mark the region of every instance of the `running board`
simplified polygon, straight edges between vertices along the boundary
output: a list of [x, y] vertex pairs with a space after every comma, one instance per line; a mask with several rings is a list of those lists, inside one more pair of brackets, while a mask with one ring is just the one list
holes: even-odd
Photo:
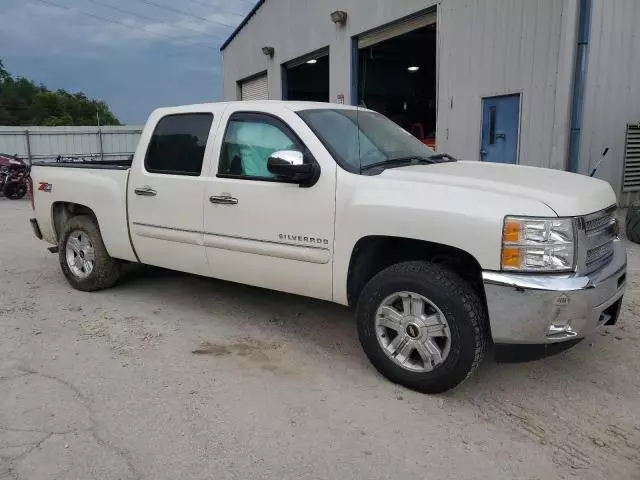
[[59, 247], [57, 246], [52, 246], [47, 248], [47, 250], [51, 253], [58, 253], [59, 249]]

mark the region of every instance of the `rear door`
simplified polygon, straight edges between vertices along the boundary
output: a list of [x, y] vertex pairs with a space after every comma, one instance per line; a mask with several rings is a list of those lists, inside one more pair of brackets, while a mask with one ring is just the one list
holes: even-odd
[[199, 111], [186, 111], [179, 113], [164, 114], [160, 111], [153, 114], [145, 128], [131, 173], [127, 190], [130, 232], [137, 255], [142, 263], [203, 275], [209, 275], [203, 243], [203, 202], [206, 183], [203, 168], [210, 160], [214, 133], [223, 107], [215, 107]]
[[[299, 116], [284, 106], [248, 104], [246, 111], [233, 111], [232, 107], [226, 111], [216, 139], [216, 152], [220, 152], [217, 162], [213, 162], [210, 178], [206, 185], [204, 213], [204, 240], [212, 276], [232, 281], [330, 300], [332, 296], [332, 264], [334, 229], [336, 163]], [[307, 151], [320, 166], [321, 172], [317, 183], [307, 188], [278, 179], [267, 170], [267, 160], [271, 153], [283, 150]]]

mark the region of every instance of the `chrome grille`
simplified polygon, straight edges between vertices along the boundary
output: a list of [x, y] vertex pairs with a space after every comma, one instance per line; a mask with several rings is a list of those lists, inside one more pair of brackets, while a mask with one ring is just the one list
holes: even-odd
[[613, 254], [613, 240], [617, 237], [615, 211], [615, 206], [611, 208], [583, 217], [586, 237], [586, 255], [585, 262], [587, 269], [592, 270], [608, 262]]
[[595, 218], [585, 217], [585, 229], [588, 235], [591, 232], [596, 231], [605, 227], [611, 222], [613, 217], [613, 213], [603, 212], [599, 212]]
[[588, 267], [599, 260], [606, 258], [613, 254], [613, 241], [600, 246], [591, 249], [587, 251], [586, 263]]

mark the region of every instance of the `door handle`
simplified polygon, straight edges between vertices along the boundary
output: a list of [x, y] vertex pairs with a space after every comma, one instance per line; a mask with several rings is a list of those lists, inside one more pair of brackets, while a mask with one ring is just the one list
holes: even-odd
[[210, 202], [214, 204], [229, 205], [234, 205], [238, 204], [238, 199], [235, 198], [228, 195], [221, 195], [219, 196], [213, 196], [209, 197]]
[[480, 151], [481, 156], [482, 155], [486, 155], [488, 153], [486, 149], [484, 148], [483, 147]]
[[156, 196], [157, 194], [156, 190], [155, 190], [149, 186], [145, 186], [143, 187], [134, 189], [134, 193], [137, 195], [142, 196]]

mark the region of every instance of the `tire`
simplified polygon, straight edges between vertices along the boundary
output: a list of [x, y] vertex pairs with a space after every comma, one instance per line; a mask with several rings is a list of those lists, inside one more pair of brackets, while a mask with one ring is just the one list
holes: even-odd
[[640, 202], [634, 202], [627, 210], [625, 222], [625, 229], [627, 238], [631, 241], [635, 243], [640, 243]]
[[[375, 368], [390, 381], [420, 392], [434, 394], [452, 389], [468, 378], [481, 362], [485, 354], [490, 337], [486, 311], [480, 296], [467, 281], [448, 268], [428, 262], [413, 261], [396, 264], [385, 269], [368, 282], [359, 298], [356, 315], [359, 338], [364, 351]], [[378, 310], [399, 295], [404, 315], [406, 309], [405, 298], [401, 293], [410, 293], [411, 314], [415, 314], [413, 304], [420, 300], [423, 304], [422, 315], [405, 317], [399, 324], [407, 326], [398, 329], [397, 337], [392, 334], [396, 331], [377, 324], [378, 319], [385, 318], [391, 310], [385, 309], [385, 315], [377, 315]], [[435, 354], [429, 362], [424, 361], [424, 348], [417, 343], [429, 345], [428, 353], [434, 346], [440, 349], [440, 361]], [[394, 357], [390, 352], [394, 350], [393, 345], [399, 338], [402, 352]], [[391, 309], [400, 312], [400, 303], [394, 303]], [[403, 354], [405, 347], [410, 350], [415, 345], [409, 356]], [[402, 345], [401, 333], [407, 338], [406, 343]], [[406, 360], [402, 366], [398, 363], [404, 356]], [[435, 337], [432, 328], [438, 331]], [[382, 345], [388, 341], [387, 349]]]
[[5, 197], [12, 200], [16, 200], [20, 199], [24, 197], [27, 191], [26, 185], [21, 182], [10, 182], [5, 184], [3, 188], [3, 192]]
[[[109, 256], [105, 247], [96, 221], [88, 216], [82, 215], [71, 218], [65, 225], [59, 239], [58, 250], [61, 268], [69, 284], [77, 290], [88, 292], [109, 288], [117, 282], [121, 272], [122, 262]], [[78, 259], [78, 264], [73, 264], [72, 258]], [[90, 268], [88, 262], [92, 262]]]

